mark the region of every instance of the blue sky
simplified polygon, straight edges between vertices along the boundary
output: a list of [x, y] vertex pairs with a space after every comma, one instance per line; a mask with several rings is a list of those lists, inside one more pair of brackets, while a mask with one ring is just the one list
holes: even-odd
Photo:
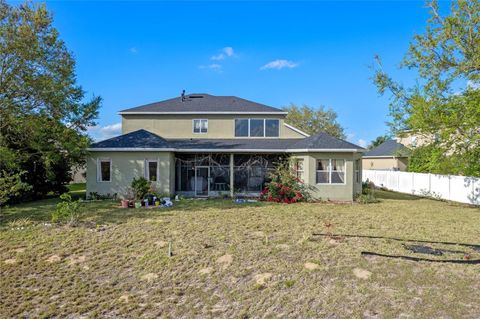
[[361, 144], [387, 132], [388, 99], [379, 97], [371, 79], [374, 54], [380, 54], [387, 70], [405, 83], [412, 83], [414, 79], [411, 74], [396, 69], [414, 34], [423, 32], [428, 15], [422, 1], [320, 2], [198, 2], [127, 2], [55, 1], [46, 3], [54, 15], [55, 24], [68, 47], [76, 57], [78, 81], [88, 93], [102, 96], [103, 100], [98, 126], [89, 130], [97, 140], [119, 134], [120, 117], [116, 114], [119, 110], [177, 96], [182, 90], [220, 95], [235, 95], [277, 107], [287, 106], [291, 103], [332, 107], [337, 113], [350, 141]]

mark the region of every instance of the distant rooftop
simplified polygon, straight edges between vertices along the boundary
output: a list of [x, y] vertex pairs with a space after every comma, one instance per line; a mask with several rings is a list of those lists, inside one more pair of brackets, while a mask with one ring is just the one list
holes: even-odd
[[269, 106], [233, 96], [217, 96], [201, 93], [193, 93], [184, 96], [180, 96], [170, 99], [128, 109], [120, 111], [120, 114], [126, 114], [157, 113], [161, 114], [192, 113], [233, 113], [237, 114], [241, 113], [252, 114], [270, 114], [274, 113], [281, 114], [287, 114], [283, 110]]
[[401, 152], [407, 149], [403, 144], [399, 143], [395, 140], [394, 139], [390, 139], [381, 144], [369, 151], [364, 153], [362, 157], [375, 157], [398, 156], [399, 152]]

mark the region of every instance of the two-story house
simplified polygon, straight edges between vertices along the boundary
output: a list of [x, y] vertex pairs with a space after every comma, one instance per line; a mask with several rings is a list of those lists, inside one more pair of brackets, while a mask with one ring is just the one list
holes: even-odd
[[119, 111], [122, 118], [122, 135], [92, 144], [87, 162], [87, 194], [94, 191], [100, 194], [117, 193], [121, 198], [126, 195], [133, 178], [143, 176], [152, 182], [158, 193], [169, 194], [182, 194], [186, 196], [255, 195], [260, 193], [268, 180], [269, 173], [280, 157], [294, 156], [296, 174], [306, 183], [315, 186], [315, 198], [351, 201], [361, 190], [361, 155], [363, 148], [324, 133], [311, 136], [285, 123], [286, 111], [233, 96], [215, 96], [207, 94], [190, 94], [155, 103]]

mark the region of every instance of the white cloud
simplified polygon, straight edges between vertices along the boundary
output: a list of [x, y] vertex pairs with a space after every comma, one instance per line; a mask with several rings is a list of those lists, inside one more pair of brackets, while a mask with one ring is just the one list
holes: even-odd
[[468, 80], [467, 83], [467, 87], [474, 90], [480, 89], [480, 82], [472, 81], [473, 80]]
[[218, 55], [214, 55], [209, 59], [216, 61], [224, 60], [227, 57], [231, 57], [235, 56], [235, 53], [233, 48], [231, 47], [225, 47], [221, 49], [221, 53], [217, 54]]
[[205, 65], [201, 65], [200, 64], [199, 69], [209, 69], [217, 72], [221, 72], [222, 70], [222, 65], [214, 63], [213, 64]]
[[111, 138], [116, 136], [121, 135], [121, 127], [122, 129], [121, 123], [116, 123], [109, 125], [103, 126], [95, 125], [97, 126], [92, 126], [87, 129], [88, 133], [95, 141], [99, 141]]
[[230, 56], [228, 57], [234, 56], [234, 51], [232, 47], [225, 47], [224, 49], [223, 47], [223, 52], [228, 56]]
[[287, 60], [281, 59], [277, 59], [266, 64], [259, 69], [263, 70], [270, 69], [275, 69], [279, 70], [285, 68], [294, 68], [298, 66], [299, 64], [295, 62]]
[[138, 53], [138, 49], [135, 47], [131, 47], [129, 50], [130, 53], [133, 54], [137, 54]]
[[223, 53], [220, 53], [220, 54], [212, 56], [211, 59], [212, 60], [216, 61], [223, 60], [224, 60], [225, 56]]
[[367, 141], [363, 139], [359, 139], [357, 142], [358, 145], [364, 148], [367, 147], [368, 142]]

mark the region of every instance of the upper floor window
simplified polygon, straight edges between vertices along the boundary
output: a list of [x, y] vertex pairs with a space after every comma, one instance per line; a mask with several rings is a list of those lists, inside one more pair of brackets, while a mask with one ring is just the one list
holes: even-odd
[[279, 119], [235, 119], [235, 137], [279, 137]]
[[194, 119], [193, 122], [193, 132], [196, 133], [207, 133], [208, 131], [208, 120], [206, 119]]

